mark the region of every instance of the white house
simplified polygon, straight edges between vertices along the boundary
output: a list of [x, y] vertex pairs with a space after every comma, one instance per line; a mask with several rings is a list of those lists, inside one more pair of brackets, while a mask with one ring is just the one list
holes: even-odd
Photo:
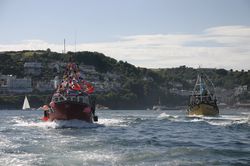
[[31, 78], [16, 78], [16, 76], [8, 75], [0, 75], [0, 90], [3, 91], [13, 93], [28, 93], [32, 92]]

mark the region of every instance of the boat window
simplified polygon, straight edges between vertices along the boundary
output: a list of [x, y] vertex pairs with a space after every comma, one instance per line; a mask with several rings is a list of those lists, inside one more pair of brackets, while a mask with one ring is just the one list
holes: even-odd
[[83, 102], [88, 104], [89, 102], [88, 98], [89, 97], [85, 96]]
[[78, 97], [78, 102], [83, 102], [83, 98], [82, 97]]

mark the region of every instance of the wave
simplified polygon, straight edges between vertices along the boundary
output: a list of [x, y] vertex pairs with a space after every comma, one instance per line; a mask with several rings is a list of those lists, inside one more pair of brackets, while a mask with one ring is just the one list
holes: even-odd
[[196, 115], [188, 116], [190, 115], [184, 116], [170, 115], [165, 113], [161, 113], [158, 117], [157, 115], [157, 119], [162, 120], [167, 120], [175, 122], [188, 123], [206, 123], [210, 125], [217, 126], [225, 126], [223, 127], [237, 126], [242, 127], [240, 126], [249, 127], [250, 125], [250, 115], [246, 116], [247, 115], [241, 116], [243, 115], [223, 115], [212, 117], [214, 116], [208, 116]]
[[107, 117], [107, 119], [101, 118], [102, 119], [98, 119], [98, 124], [100, 124], [106, 126], [116, 126], [125, 127], [129, 125], [125, 123], [127, 122], [126, 121], [122, 119], [116, 119], [112, 118], [108, 119]]
[[168, 119], [176, 119], [180, 116], [175, 115], [171, 115], [164, 113], [162, 113], [156, 118], [161, 120]]
[[216, 126], [223, 126], [227, 127], [234, 126], [240, 126], [245, 125], [249, 126], [250, 124], [248, 120], [246, 119], [243, 119], [239, 120], [233, 121], [228, 120], [220, 121], [206, 121], [208, 124]]
[[[250, 117], [235, 115], [221, 115], [219, 116], [214, 117], [206, 116], [188, 116], [188, 118], [191, 118], [190, 122], [198, 122], [203, 121], [209, 124], [209, 125], [218, 126], [226, 126], [224, 127], [231, 126], [235, 126], [240, 125], [238, 126], [245, 125], [249, 125], [250, 123]], [[195, 119], [192, 119], [193, 118]]]

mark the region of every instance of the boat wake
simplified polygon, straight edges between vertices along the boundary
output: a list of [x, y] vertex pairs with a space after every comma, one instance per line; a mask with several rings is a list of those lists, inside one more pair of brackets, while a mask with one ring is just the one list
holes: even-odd
[[244, 124], [249, 125], [250, 123], [248, 116], [232, 115], [222, 115], [215, 117], [201, 116], [195, 117], [197, 118], [201, 121], [207, 122], [208, 124], [218, 126], [228, 126], [235, 125], [240, 124], [238, 125]]
[[125, 123], [127, 122], [126, 121], [122, 119], [113, 119], [115, 118], [109, 119], [100, 118], [98, 121], [98, 124], [105, 126], [116, 126], [125, 127], [129, 125]]
[[124, 127], [128, 126], [128, 125], [125, 120], [121, 119], [110, 119], [100, 118], [98, 121], [98, 123], [90, 123], [80, 120], [57, 120], [50, 122], [37, 121], [33, 121], [25, 120], [19, 117], [20, 118], [16, 118], [12, 119], [12, 123], [14, 123], [14, 126], [32, 127], [49, 128], [59, 129], [62, 128], [94, 128], [108, 126], [115, 126]]
[[169, 119], [176, 119], [180, 117], [176, 115], [172, 115], [166, 114], [165, 112], [163, 113], [162, 113], [156, 118], [160, 120]]
[[249, 121], [248, 117], [231, 116], [225, 115], [224, 117], [223, 115], [217, 118], [205, 117], [204, 116], [204, 120], [211, 125], [220, 126], [224, 126], [228, 127], [233, 126], [238, 126], [245, 125], [250, 126], [250, 119]]
[[32, 127], [50, 128], [58, 129], [63, 128], [93, 128], [102, 127], [103, 125], [95, 123], [90, 123], [79, 120], [56, 120], [52, 122], [37, 122], [21, 120], [16, 120], [16, 122], [15, 126]]
[[196, 115], [188, 116], [184, 116], [170, 115], [165, 113], [161, 113], [161, 114], [157, 116], [157, 119], [162, 120], [167, 120], [175, 122], [196, 123], [202, 123], [202, 122], [206, 123], [210, 125], [217, 126], [226, 126], [224, 127], [231, 126], [235, 126], [239, 125], [239, 126], [243, 125], [250, 126], [250, 115], [222, 115], [213, 117], [211, 116], [203, 116], [199, 115], [195, 116]]

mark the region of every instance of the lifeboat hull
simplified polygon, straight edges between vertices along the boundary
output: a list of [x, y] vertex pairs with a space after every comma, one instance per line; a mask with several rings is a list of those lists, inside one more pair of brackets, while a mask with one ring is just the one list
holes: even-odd
[[63, 102], [59, 102], [54, 104], [53, 108], [49, 111], [48, 116], [48, 121], [61, 120], [71, 120], [76, 119], [85, 121], [91, 123], [93, 123], [93, 115], [91, 109], [91, 108], [88, 104], [75, 102], [69, 101], [65, 101]]

